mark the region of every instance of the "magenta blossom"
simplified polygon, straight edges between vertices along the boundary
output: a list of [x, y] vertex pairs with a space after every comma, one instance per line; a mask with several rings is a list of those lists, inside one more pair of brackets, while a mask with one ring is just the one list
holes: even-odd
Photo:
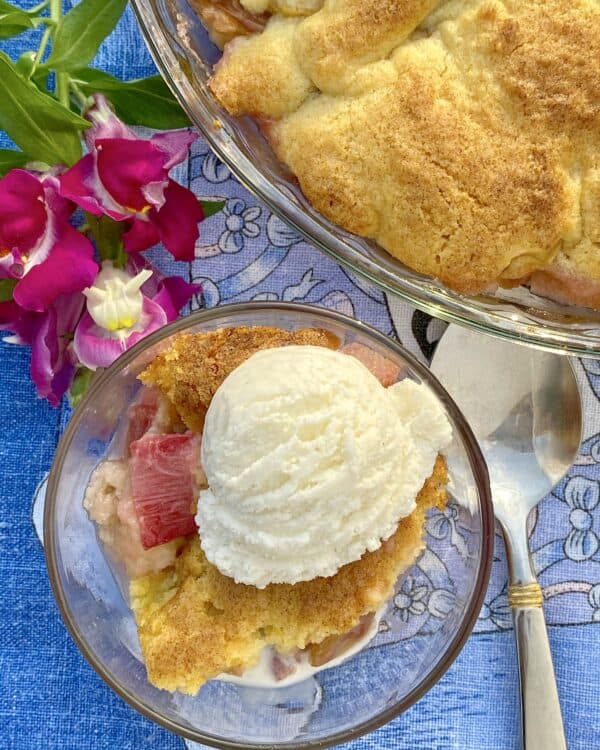
[[94, 250], [90, 241], [68, 223], [68, 218], [75, 206], [57, 193], [58, 179], [54, 173], [36, 173], [21, 169], [12, 169], [0, 182], [0, 278], [16, 280], [12, 298], [18, 306], [26, 310], [40, 312], [46, 310], [60, 296], [74, 293], [88, 286], [95, 277], [98, 267], [93, 258]]
[[188, 283], [179, 277], [164, 278], [158, 270], [140, 259], [131, 260], [125, 269], [116, 269], [110, 261], [105, 261], [93, 285], [84, 291], [87, 302], [86, 309], [75, 331], [74, 350], [80, 362], [92, 370], [98, 367], [107, 367], [122, 353], [144, 337], [177, 317], [180, 309], [184, 306], [199, 287]]
[[127, 221], [129, 229], [123, 236], [124, 248], [130, 252], [137, 252], [148, 248], [160, 241], [175, 258], [188, 261], [194, 258], [195, 243], [199, 235], [198, 224], [204, 217], [201, 205], [192, 192], [170, 179], [168, 175], [171, 168], [184, 160], [192, 143], [198, 136], [189, 130], [171, 131], [155, 134], [149, 139], [140, 139], [118, 119], [103, 95], [93, 95], [94, 102], [85, 115], [92, 125], [85, 133], [89, 153], [60, 177], [60, 193], [94, 215], [106, 215], [117, 221]]
[[69, 387], [75, 374], [77, 363], [72, 343], [73, 332], [81, 316], [84, 306], [84, 298], [80, 293], [58, 296], [43, 313], [29, 311], [12, 302], [0, 303], [0, 329], [13, 331], [14, 335], [9, 342], [31, 345], [32, 349], [30, 372], [40, 398], [46, 398], [53, 406], [57, 406]]

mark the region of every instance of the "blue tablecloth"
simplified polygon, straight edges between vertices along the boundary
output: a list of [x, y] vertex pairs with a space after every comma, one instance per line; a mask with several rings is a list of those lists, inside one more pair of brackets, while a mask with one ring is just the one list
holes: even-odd
[[[32, 496], [51, 463], [57, 440], [69, 415], [66, 405], [57, 410], [38, 400], [28, 376], [28, 349], [0, 343], [0, 591], [0, 750], [64, 750], [87, 748], [98, 750], [185, 750], [184, 741], [137, 714], [110, 691], [81, 656], [62, 623], [47, 581], [42, 548], [32, 522]], [[238, 184], [202, 141], [197, 142], [191, 158], [175, 175], [202, 196], [226, 198], [225, 209], [204, 222], [193, 265], [173, 264], [161, 255], [164, 265], [203, 282], [203, 296], [193, 302], [195, 307], [252, 299], [276, 299], [306, 301], [333, 307], [375, 325], [426, 358], [444, 327], [352, 275], [302, 241]], [[570, 750], [600, 749], [600, 494], [600, 363], [579, 360], [576, 364], [585, 400], [585, 438], [579, 458], [569, 475], [539, 507], [531, 537], [535, 564], [546, 595], [546, 614]], [[509, 750], [519, 747], [518, 675], [506, 593], [506, 571], [503, 546], [498, 536], [491, 585], [476, 628], [458, 659], [436, 687], [408, 712], [375, 733], [347, 745], [353, 749], [390, 748], [407, 750], [490, 749]], [[154, 69], [129, 8], [117, 29], [104, 44], [94, 64], [126, 79], [148, 74]], [[17, 41], [3, 44], [12, 56], [33, 43], [26, 34]], [[450, 522], [440, 533], [453, 533]]]

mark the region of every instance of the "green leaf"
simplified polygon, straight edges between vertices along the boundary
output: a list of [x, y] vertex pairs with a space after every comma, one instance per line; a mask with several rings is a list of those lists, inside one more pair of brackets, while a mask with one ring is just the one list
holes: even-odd
[[199, 200], [201, 206], [204, 213], [204, 218], [207, 218], [222, 210], [226, 203], [226, 201], [209, 201]]
[[7, 38], [19, 34], [23, 31], [34, 27], [36, 22], [25, 12], [21, 9], [9, 3], [4, 0], [0, 0], [0, 38]]
[[43, 91], [49, 89], [48, 83], [49, 71], [40, 66], [38, 66], [34, 74], [30, 77], [31, 82], [35, 84], [35, 86]]
[[5, 279], [0, 279], [0, 302], [6, 302], [12, 300], [13, 291], [18, 281], [17, 279], [11, 279], [7, 278]]
[[96, 93], [104, 94], [111, 102], [117, 115], [125, 122], [131, 125], [141, 125], [158, 129], [171, 129], [189, 126], [189, 120], [163, 79], [157, 75], [146, 78], [124, 82], [104, 72], [91, 68], [85, 68], [71, 72], [71, 78], [84, 94], [89, 95]]
[[102, 41], [115, 27], [127, 4], [127, 0], [83, 0], [73, 8], [59, 22], [54, 40], [51, 54], [44, 67], [62, 71], [69, 71], [87, 65], [95, 55]]
[[80, 132], [88, 127], [90, 123], [63, 106], [49, 95], [39, 90], [30, 82], [19, 75], [13, 63], [5, 54], [0, 52], [0, 129], [4, 129], [16, 144], [27, 153], [30, 159], [42, 161], [49, 164], [60, 163], [70, 165], [77, 161], [81, 155], [81, 143]]
[[0, 175], [4, 175], [13, 168], [24, 166], [30, 160], [26, 154], [20, 151], [9, 149], [0, 149]]
[[69, 396], [72, 407], [76, 407], [80, 403], [88, 389], [94, 376], [94, 372], [85, 366], [80, 366], [78, 369], [69, 391]]
[[0, 38], [7, 38], [15, 36], [26, 30], [34, 27], [35, 25], [30, 17], [21, 12], [12, 12], [14, 13], [0, 14]]

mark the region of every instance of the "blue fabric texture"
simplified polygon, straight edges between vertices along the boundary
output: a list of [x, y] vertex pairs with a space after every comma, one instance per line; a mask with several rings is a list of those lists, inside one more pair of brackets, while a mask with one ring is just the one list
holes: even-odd
[[[47, 578], [42, 548], [32, 522], [32, 496], [50, 466], [58, 439], [70, 414], [66, 405], [57, 410], [38, 400], [28, 374], [29, 350], [0, 342], [0, 588], [0, 750], [66, 750], [86, 748], [97, 750], [186, 750], [184, 741], [136, 713], [110, 690], [83, 659], [61, 621]], [[276, 299], [321, 304], [357, 317], [396, 337], [425, 361], [445, 327], [344, 270], [298, 237], [242, 187], [199, 138], [187, 162], [176, 169], [175, 178], [191, 187], [199, 196], [226, 200], [224, 208], [202, 224], [194, 264], [177, 264], [158, 249], [155, 260], [167, 270], [201, 282], [202, 291], [192, 304], [192, 309], [251, 299]], [[534, 562], [546, 596], [545, 609], [570, 750], [600, 749], [600, 686], [597, 675], [600, 652], [600, 364], [581, 359], [575, 362], [585, 404], [584, 442], [575, 466], [535, 512], [530, 531]], [[520, 743], [517, 665], [506, 592], [506, 566], [503, 544], [498, 534], [490, 587], [473, 635], [447, 674], [418, 704], [383, 728], [344, 747], [354, 750], [518, 749]], [[156, 72], [129, 7], [119, 25], [102, 47], [93, 65], [123, 78], [136, 78]], [[440, 515], [430, 532], [461, 547], [461, 527], [452, 514]], [[34, 31], [0, 45], [12, 58], [37, 44]], [[424, 608], [411, 607], [411, 589], [407, 589], [403, 600], [408, 621]], [[0, 147], [11, 142], [0, 133]], [[33, 6], [36, 0], [25, 0], [22, 7]]]

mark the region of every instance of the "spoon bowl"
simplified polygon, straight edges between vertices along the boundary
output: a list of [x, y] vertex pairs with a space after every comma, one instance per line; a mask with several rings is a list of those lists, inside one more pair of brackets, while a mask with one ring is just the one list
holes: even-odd
[[568, 358], [492, 338], [466, 329], [450, 326], [439, 343], [431, 367], [464, 414], [478, 440], [488, 466], [495, 514], [504, 532], [509, 568], [509, 601], [512, 610], [518, 649], [521, 681], [523, 746], [528, 750], [560, 750], [566, 747], [554, 674], [542, 608], [543, 596], [531, 563], [526, 530], [528, 513], [564, 476], [575, 460], [581, 443], [582, 425], [581, 399], [575, 374]]
[[431, 367], [462, 410], [483, 449], [489, 468], [496, 516], [504, 527], [520, 520], [550, 491], [569, 469], [577, 454], [581, 440], [582, 416], [578, 385], [573, 369], [568, 358], [499, 340], [451, 325], [439, 343]]

